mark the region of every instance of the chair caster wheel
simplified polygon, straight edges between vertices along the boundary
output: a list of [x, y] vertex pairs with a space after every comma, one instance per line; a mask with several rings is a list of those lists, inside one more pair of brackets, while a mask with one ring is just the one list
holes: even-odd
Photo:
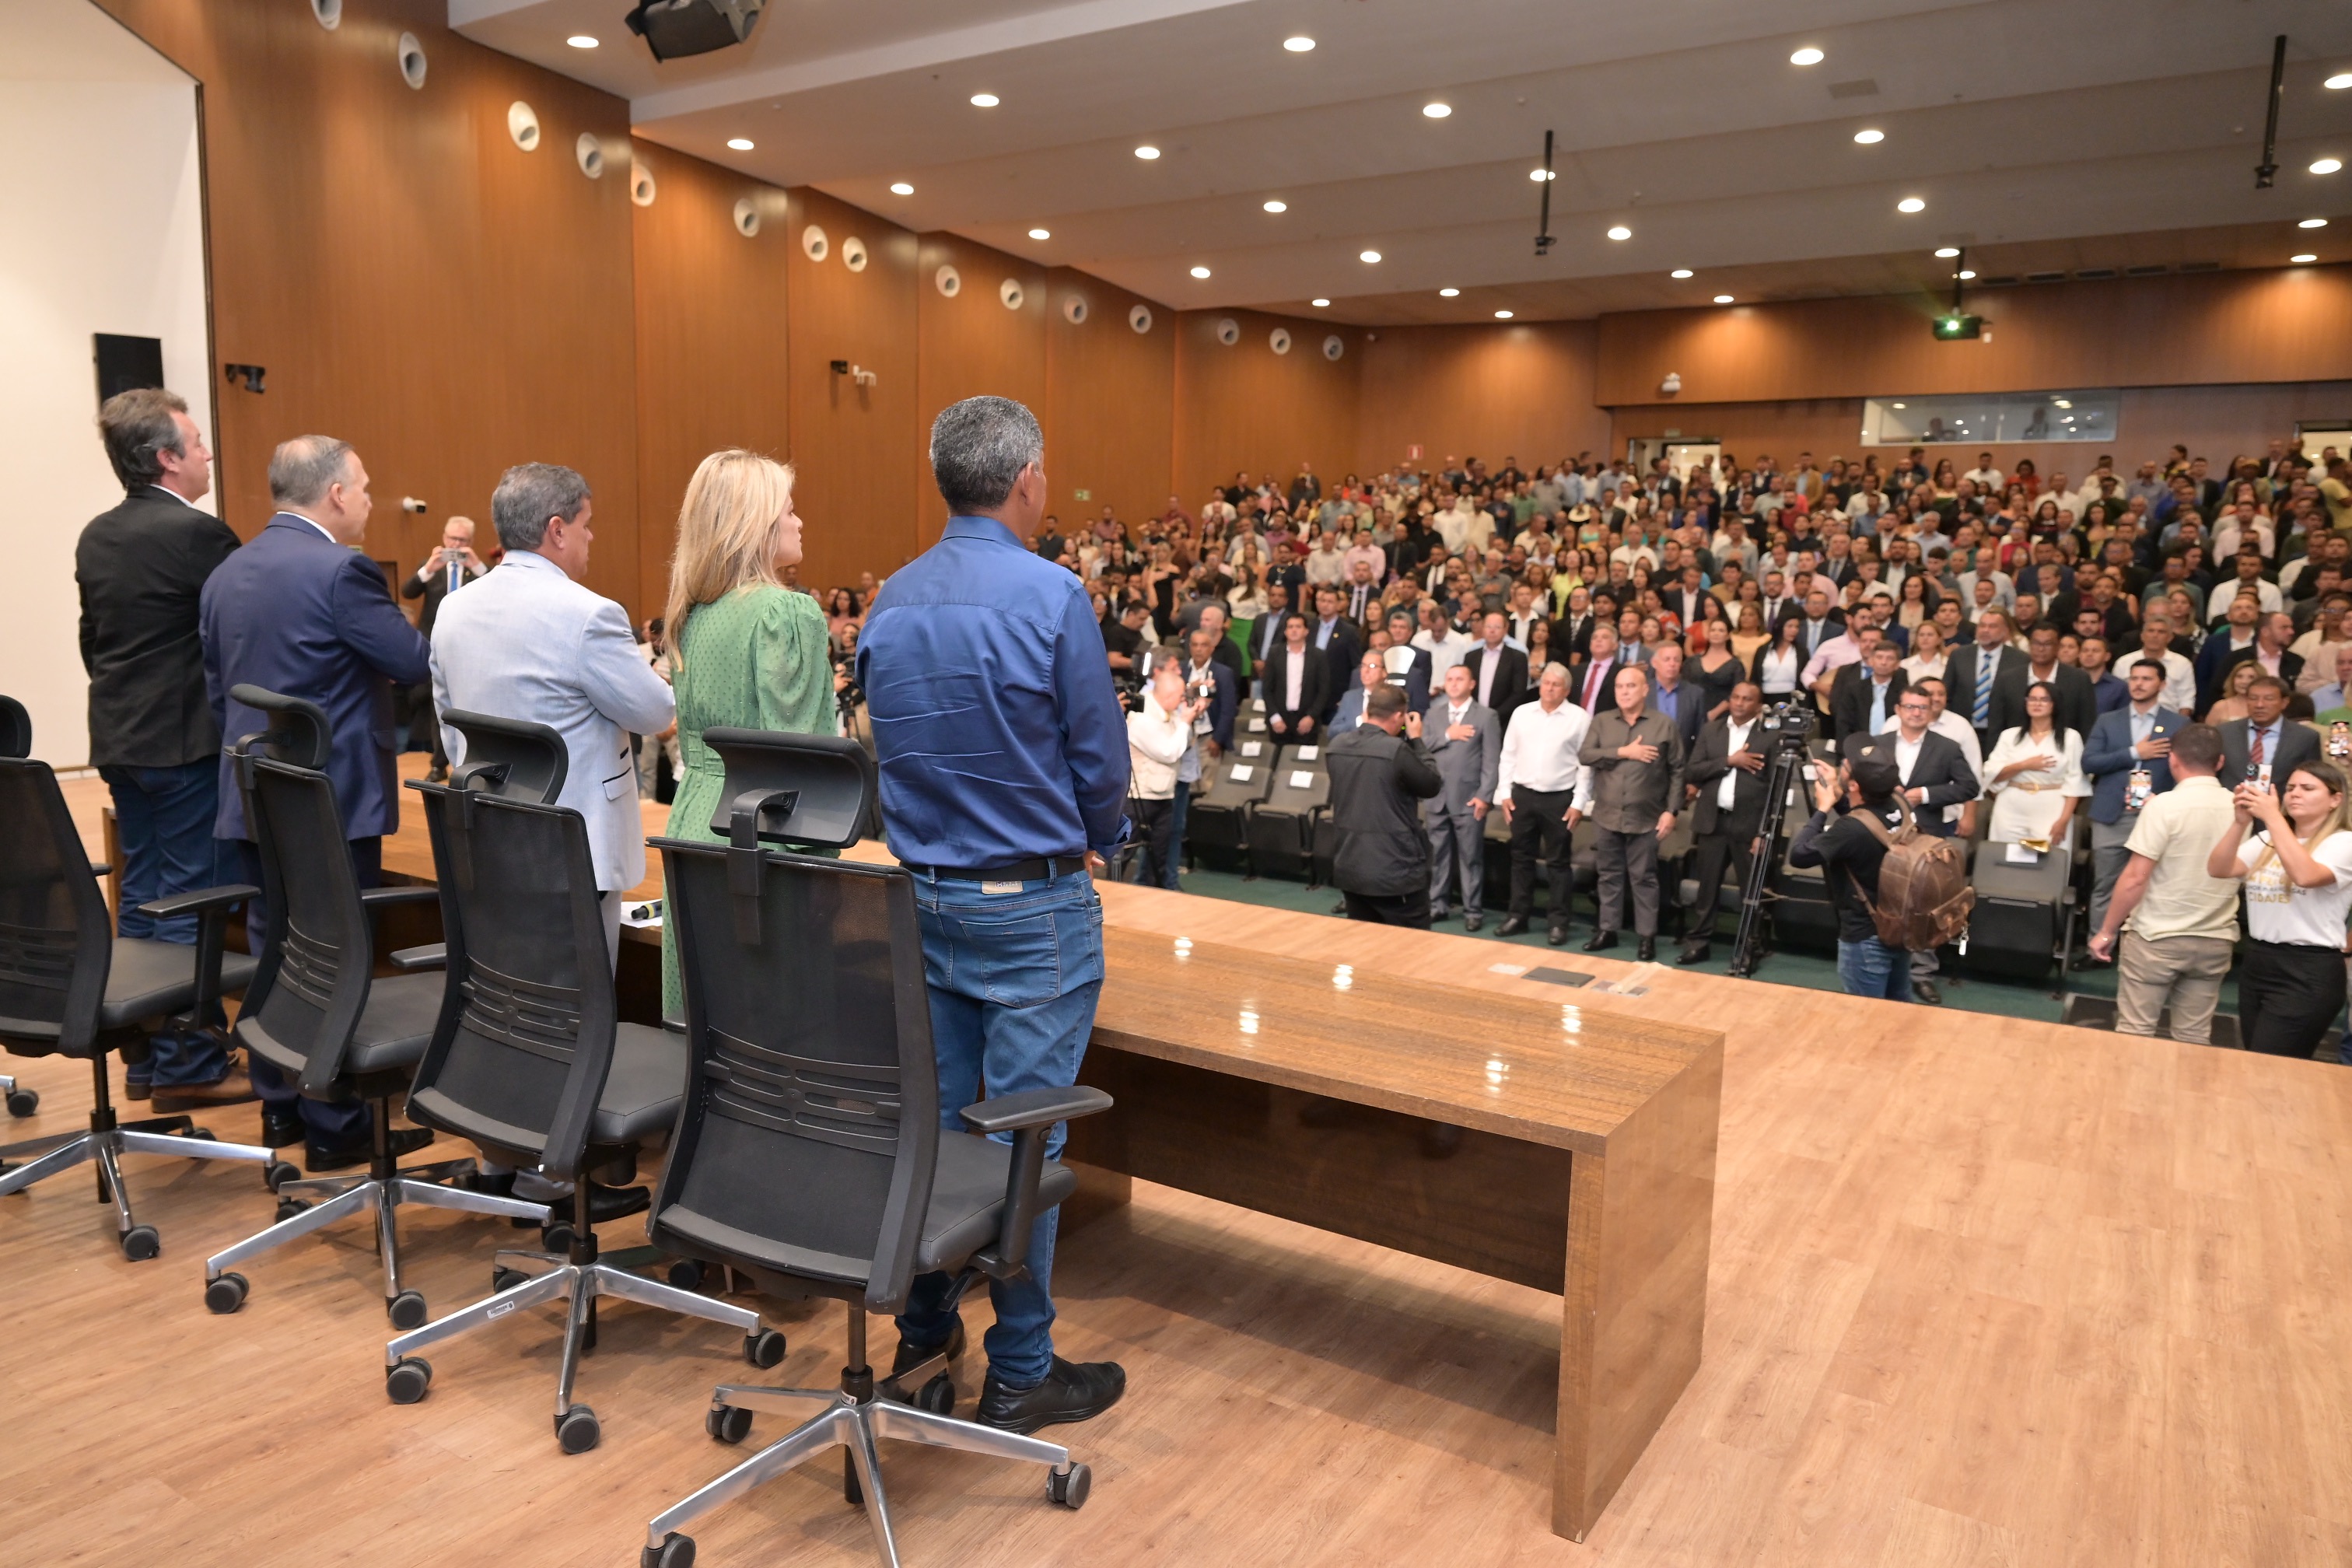
[[1053, 1502], [1074, 1510], [1083, 1508], [1090, 1490], [1091, 1474], [1089, 1467], [1084, 1463], [1074, 1463], [1067, 1471], [1048, 1471], [1048, 1496]]
[[753, 1423], [753, 1413], [747, 1408], [716, 1405], [706, 1414], [706, 1430], [714, 1440], [730, 1445], [740, 1444], [748, 1436]]
[[19, 1089], [9, 1091], [5, 1097], [5, 1107], [10, 1117], [21, 1119], [32, 1116], [37, 1109], [40, 1098], [38, 1091], [29, 1089]]
[[214, 1314], [226, 1315], [235, 1313], [244, 1304], [249, 1290], [249, 1281], [242, 1274], [231, 1271], [207, 1283], [205, 1293], [205, 1305]]
[[266, 1186], [275, 1194], [284, 1183], [300, 1179], [300, 1173], [298, 1167], [290, 1163], [283, 1161], [273, 1161], [264, 1167], [263, 1177]]
[[492, 1271], [491, 1287], [493, 1293], [502, 1292], [528, 1281], [532, 1277], [526, 1272], [495, 1265]]
[[541, 1234], [543, 1249], [552, 1253], [568, 1254], [573, 1245], [575, 1234], [569, 1221], [558, 1221], [542, 1227]]
[[762, 1370], [772, 1369], [783, 1359], [787, 1346], [786, 1336], [780, 1331], [761, 1327], [746, 1335], [743, 1343], [744, 1359], [752, 1366]]
[[307, 1211], [312, 1205], [306, 1201], [291, 1197], [280, 1197], [275, 1208], [275, 1223], [284, 1223]]
[[393, 1327], [404, 1331], [423, 1326], [428, 1316], [425, 1300], [419, 1292], [409, 1289], [399, 1293], [387, 1303], [387, 1315]]
[[952, 1415], [957, 1401], [957, 1393], [950, 1375], [943, 1373], [934, 1376], [919, 1390], [911, 1402], [916, 1408], [943, 1416]]
[[[705, 1275], [705, 1266], [698, 1259], [678, 1259], [670, 1264], [667, 1272], [667, 1280], [674, 1288], [685, 1290], [698, 1290], [702, 1286]], [[673, 1537], [681, 1540], [686, 1538]]]
[[212, 1129], [202, 1127], [192, 1127], [189, 1136], [203, 1141], [217, 1142], [217, 1134]]
[[692, 1538], [675, 1532], [669, 1532], [659, 1548], [650, 1546], [641, 1549], [641, 1568], [690, 1568], [695, 1560], [696, 1547]]
[[143, 1261], [154, 1258], [160, 1253], [160, 1239], [155, 1228], [140, 1224], [121, 1234], [120, 1243], [123, 1257], [130, 1261]]
[[600, 1441], [601, 1432], [596, 1417], [590, 1406], [576, 1404], [556, 1419], [556, 1432], [560, 1446], [566, 1454], [577, 1455], [593, 1449]]
[[398, 1405], [411, 1405], [420, 1402], [427, 1393], [433, 1375], [430, 1363], [420, 1357], [404, 1357], [388, 1369], [386, 1374], [386, 1393], [392, 1402]]

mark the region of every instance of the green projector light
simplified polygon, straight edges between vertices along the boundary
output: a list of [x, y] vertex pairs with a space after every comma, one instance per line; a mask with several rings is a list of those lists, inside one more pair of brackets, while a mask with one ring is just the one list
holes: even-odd
[[1948, 314], [1935, 319], [1932, 324], [1933, 335], [1940, 341], [1963, 341], [1976, 339], [1980, 335], [1983, 319], [1975, 315]]

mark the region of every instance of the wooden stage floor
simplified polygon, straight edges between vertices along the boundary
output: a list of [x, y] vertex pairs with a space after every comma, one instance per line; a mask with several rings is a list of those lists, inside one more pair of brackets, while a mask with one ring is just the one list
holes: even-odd
[[[1727, 1038], [1705, 1363], [1584, 1545], [1552, 1536], [1547, 1520], [1559, 1299], [1139, 1183], [1132, 1207], [1078, 1232], [1056, 1270], [1064, 1353], [1124, 1361], [1131, 1392], [1119, 1410], [1062, 1434], [1096, 1469], [1093, 1500], [1076, 1516], [1049, 1507], [1031, 1469], [908, 1447], [887, 1457], [901, 1549], [910, 1564], [1306, 1563], [2253, 1565], [2352, 1563], [2352, 1071], [1658, 970], [1639, 999], [1570, 991], [1492, 972], [1505, 950], [1466, 937], [1384, 931], [1182, 895], [1118, 887], [1105, 900], [1116, 925], [1348, 963], [1402, 976], [1724, 1029]], [[363, 1227], [257, 1262], [245, 1310], [215, 1320], [201, 1305], [202, 1255], [267, 1222], [271, 1206], [252, 1169], [133, 1161], [140, 1215], [163, 1232], [161, 1259], [126, 1265], [82, 1175], [1, 1202], [0, 1562], [130, 1564], [633, 1563], [646, 1518], [720, 1470], [731, 1456], [699, 1429], [710, 1384], [745, 1372], [725, 1331], [615, 1308], [581, 1382], [606, 1432], [599, 1450], [565, 1458], [552, 1443], [553, 1310], [445, 1347], [427, 1401], [394, 1408], [382, 1395], [379, 1278]], [[703, 1563], [866, 1564], [872, 1548], [827, 1468], [772, 1484], [698, 1528]], [[405, 1211], [413, 1280], [441, 1310], [485, 1288], [497, 1223]], [[838, 1309], [769, 1309], [793, 1341], [775, 1382], [828, 1384], [840, 1355]], [[64, 1063], [14, 1061], [45, 1104], [0, 1138], [70, 1129], [87, 1108], [87, 1075]], [[247, 1106], [201, 1118], [228, 1137], [252, 1133]], [[1575, 953], [1573, 966], [1615, 978], [1631, 966]]]

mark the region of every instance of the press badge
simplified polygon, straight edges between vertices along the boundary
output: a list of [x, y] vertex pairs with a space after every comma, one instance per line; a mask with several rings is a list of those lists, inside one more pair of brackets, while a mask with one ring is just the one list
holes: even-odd
[[2145, 805], [2152, 794], [2152, 776], [2146, 769], [2135, 768], [2128, 776], [2124, 808], [2126, 812], [2136, 813]]

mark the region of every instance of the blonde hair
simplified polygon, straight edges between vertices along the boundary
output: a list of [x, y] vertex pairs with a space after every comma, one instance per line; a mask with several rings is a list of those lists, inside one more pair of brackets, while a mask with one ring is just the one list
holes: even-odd
[[782, 587], [774, 563], [776, 523], [790, 503], [795, 473], [790, 466], [740, 448], [712, 452], [700, 462], [686, 490], [678, 518], [665, 620], [665, 637], [673, 675], [683, 668], [685, 626], [693, 608], [758, 585]]
[[[2314, 758], [2299, 763], [2288, 772], [2289, 779], [2296, 773], [2305, 773], [2337, 799], [2309, 838], [2297, 837], [2306, 852], [2314, 850], [2321, 842], [2337, 831], [2352, 828], [2352, 790], [2347, 790], [2347, 774], [2331, 763]], [[2249, 869], [2249, 875], [2259, 873], [2276, 855], [2275, 843], [2268, 842]], [[2295, 826], [2289, 818], [2290, 831]]]

